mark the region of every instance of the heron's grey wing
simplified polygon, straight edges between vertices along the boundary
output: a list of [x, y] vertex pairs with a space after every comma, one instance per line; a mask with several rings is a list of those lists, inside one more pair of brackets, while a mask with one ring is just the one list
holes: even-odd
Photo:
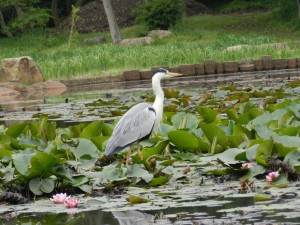
[[112, 155], [123, 149], [133, 143], [145, 137], [150, 134], [153, 128], [155, 120], [156, 115], [155, 111], [150, 104], [146, 103], [141, 103], [136, 105], [126, 112], [117, 124], [110, 138], [107, 143], [105, 153], [108, 156]]

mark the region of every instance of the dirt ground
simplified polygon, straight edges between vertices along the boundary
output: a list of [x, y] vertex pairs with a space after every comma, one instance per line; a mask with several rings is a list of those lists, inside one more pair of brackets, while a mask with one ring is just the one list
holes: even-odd
[[[109, 28], [104, 9], [101, 0], [95, 0], [84, 5], [81, 9], [79, 15], [80, 18], [77, 24], [77, 28], [78, 32], [82, 33], [97, 32], [107, 31]], [[135, 19], [131, 11], [138, 6], [144, 3], [145, 0], [112, 0], [113, 6], [118, 23], [121, 28], [133, 25], [135, 23]], [[210, 10], [204, 5], [194, 0], [186, 0], [186, 16], [192, 16], [197, 15], [203, 13], [210, 13]], [[69, 24], [69, 19], [67, 19], [60, 24], [59, 30], [68, 30]]]

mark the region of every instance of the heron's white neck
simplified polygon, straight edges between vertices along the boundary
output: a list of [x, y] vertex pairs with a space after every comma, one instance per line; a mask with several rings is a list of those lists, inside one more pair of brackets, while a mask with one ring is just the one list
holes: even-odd
[[155, 96], [155, 100], [153, 104], [153, 108], [154, 108], [156, 113], [156, 117], [154, 127], [154, 131], [156, 131], [159, 129], [161, 120], [162, 120], [163, 111], [164, 93], [161, 87], [161, 86], [160, 82], [162, 78], [161, 76], [156, 76], [155, 74], [152, 79], [152, 86]]

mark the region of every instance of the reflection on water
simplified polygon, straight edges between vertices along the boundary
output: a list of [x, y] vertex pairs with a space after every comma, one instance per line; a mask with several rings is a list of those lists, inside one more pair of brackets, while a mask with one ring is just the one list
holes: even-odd
[[[170, 208], [160, 210], [146, 211], [116, 211], [108, 212], [100, 210], [89, 211], [76, 213], [76, 209], [67, 213], [54, 214], [50, 212], [46, 213], [22, 214], [17, 216], [17, 212], [12, 212], [1, 215], [0, 220], [1, 224], [12, 225], [16, 224], [21, 225], [37, 224], [40, 225], [63, 225], [67, 224], [82, 225], [173, 225], [171, 224], [180, 225], [211, 224], [251, 224], [255, 223], [264, 224], [284, 223], [293, 224], [299, 224], [300, 218], [299, 210], [295, 210], [292, 217], [289, 212], [279, 209], [268, 211], [256, 210], [253, 197], [244, 197], [242, 198], [229, 198], [230, 202], [223, 205], [213, 206], [186, 207]], [[221, 212], [225, 209], [236, 209], [229, 213]], [[248, 207], [249, 210], [243, 210]]]

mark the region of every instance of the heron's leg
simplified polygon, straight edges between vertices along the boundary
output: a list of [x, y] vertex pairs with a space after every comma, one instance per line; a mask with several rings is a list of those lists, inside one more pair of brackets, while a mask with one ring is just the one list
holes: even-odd
[[140, 159], [143, 160], [143, 158], [142, 154], [140, 150], [140, 146], [138, 142], [137, 145], [138, 145], [137, 152], [137, 153]]
[[129, 150], [126, 156], [126, 162], [125, 160], [126, 164], [127, 166], [129, 163], [129, 158], [131, 154], [132, 148], [133, 150], [133, 145], [131, 145]]

